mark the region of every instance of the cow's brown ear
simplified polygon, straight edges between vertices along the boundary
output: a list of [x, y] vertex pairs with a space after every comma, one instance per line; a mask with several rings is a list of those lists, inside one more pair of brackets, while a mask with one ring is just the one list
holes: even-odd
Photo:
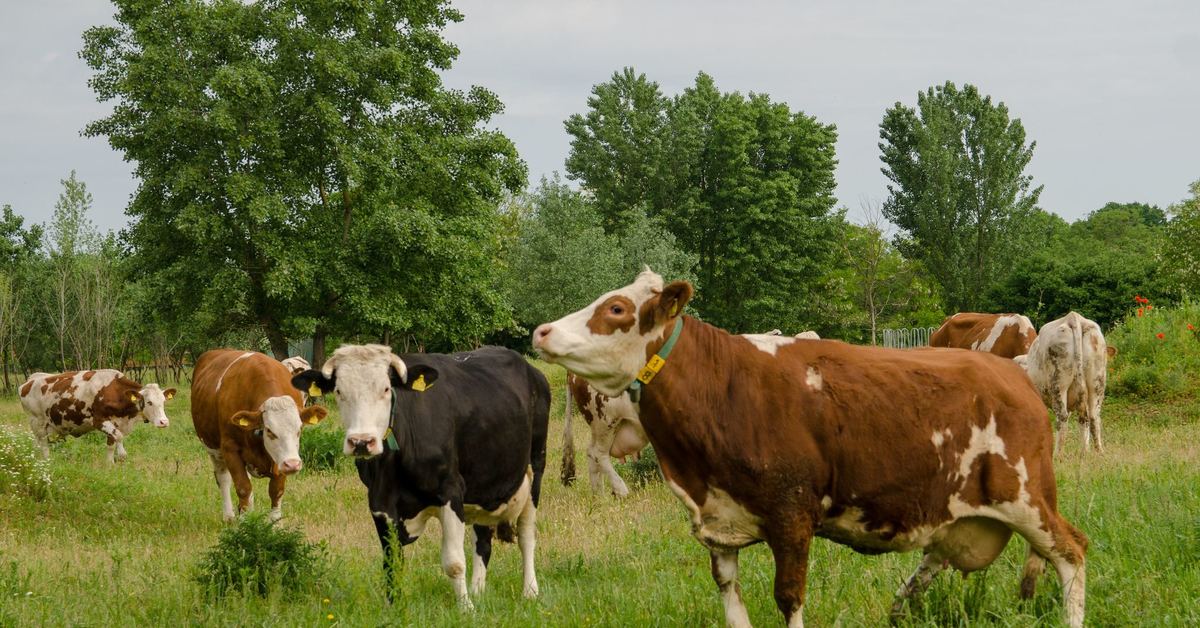
[[175, 388], [170, 388], [163, 391], [164, 396], [166, 400], [170, 401], [174, 397], [177, 392]]
[[300, 412], [300, 416], [304, 424], [309, 425], [316, 425], [327, 416], [328, 412], [326, 408], [316, 405], [306, 408]]
[[129, 390], [127, 394], [128, 400], [134, 403], [140, 403], [142, 400], [142, 396], [138, 390]]
[[248, 431], [260, 428], [263, 422], [263, 415], [262, 411], [240, 411], [231, 416], [231, 422], [238, 427]]
[[663, 319], [675, 317], [679, 315], [694, 293], [692, 285], [686, 281], [675, 281], [664, 288], [659, 297], [659, 302], [657, 308], [659, 314]]
[[1109, 345], [1106, 348], [1107, 355], [1111, 358], [1117, 356], [1118, 350], [1115, 346]]

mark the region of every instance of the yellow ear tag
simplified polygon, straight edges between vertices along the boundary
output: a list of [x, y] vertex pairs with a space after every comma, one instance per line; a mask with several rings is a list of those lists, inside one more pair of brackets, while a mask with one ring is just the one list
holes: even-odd
[[673, 305], [670, 311], [669, 316], [673, 317], [677, 316], [679, 312], [679, 304], [677, 300]]
[[308, 391], [308, 395], [312, 397], [320, 397], [323, 393], [319, 386], [314, 382], [312, 382]]
[[169, 393], [165, 395], [165, 397], [168, 401], [169, 400], [173, 399], [174, 395], [174, 393]]
[[423, 392], [429, 388], [430, 386], [426, 384], [423, 373], [416, 380], [412, 382], [411, 387], [414, 391]]
[[238, 424], [243, 427], [247, 427], [250, 425], [250, 421], [244, 417], [238, 419]]
[[131, 394], [130, 397], [130, 401], [137, 402], [138, 400], [138, 396], [135, 394]]

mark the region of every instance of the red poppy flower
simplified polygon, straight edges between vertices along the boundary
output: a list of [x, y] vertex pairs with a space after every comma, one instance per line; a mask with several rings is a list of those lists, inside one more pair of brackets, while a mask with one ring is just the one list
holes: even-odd
[[1164, 333], [1160, 332], [1161, 333], [1156, 334], [1156, 337], [1161, 340], [1165, 338], [1165, 337]]
[[1194, 331], [1194, 329], [1195, 329], [1193, 325], [1189, 323], [1186, 328], [1190, 331]]
[[1140, 317], [1142, 317], [1144, 313], [1144, 308], [1138, 308], [1137, 312], [1137, 316]]
[[1153, 309], [1153, 306], [1151, 305], [1146, 305], [1146, 308], [1144, 308], [1148, 311]]

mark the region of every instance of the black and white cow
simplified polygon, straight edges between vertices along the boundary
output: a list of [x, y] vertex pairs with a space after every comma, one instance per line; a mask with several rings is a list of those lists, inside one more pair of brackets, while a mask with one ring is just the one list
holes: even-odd
[[534, 566], [537, 504], [545, 465], [550, 393], [545, 377], [516, 352], [494, 346], [457, 354], [394, 354], [383, 345], [349, 345], [338, 348], [319, 371], [310, 370], [293, 377], [293, 386], [305, 390], [335, 393], [347, 434], [343, 452], [354, 455], [360, 478], [368, 489], [368, 501], [382, 547], [390, 597], [393, 578], [391, 529], [403, 546], [416, 541], [430, 518], [439, 518], [443, 532], [442, 566], [462, 607], [472, 608], [466, 584], [464, 537], [469, 524], [474, 551], [471, 594], [483, 593], [493, 534], [512, 542], [514, 526], [522, 555], [525, 597], [534, 597], [539, 593]]

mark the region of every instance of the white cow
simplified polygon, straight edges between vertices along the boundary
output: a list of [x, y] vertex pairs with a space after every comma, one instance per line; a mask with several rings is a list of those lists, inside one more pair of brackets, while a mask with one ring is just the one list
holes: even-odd
[[1115, 348], [1108, 347], [1099, 325], [1075, 312], [1070, 312], [1065, 316], [1044, 325], [1026, 355], [1018, 356], [1013, 359], [1024, 368], [1046, 404], [1054, 411], [1056, 418], [1055, 450], [1061, 450], [1065, 434], [1062, 428], [1071, 413], [1075, 413], [1083, 427], [1084, 448], [1089, 449], [1093, 438], [1097, 451], [1102, 451], [1102, 437], [1101, 409], [1106, 385], [1107, 358], [1116, 354]]

